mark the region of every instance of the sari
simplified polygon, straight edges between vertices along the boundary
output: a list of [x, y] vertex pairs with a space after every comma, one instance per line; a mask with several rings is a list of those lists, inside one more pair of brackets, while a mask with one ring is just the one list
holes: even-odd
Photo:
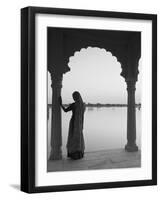
[[79, 159], [83, 157], [84, 155], [85, 145], [83, 133], [83, 125], [84, 119], [85, 105], [80, 97], [79, 101], [77, 101], [74, 103], [70, 104], [70, 106], [65, 110], [67, 111], [72, 110], [72, 116], [70, 120], [69, 127], [67, 143], [66, 148], [67, 146], [67, 156], [73, 159]]

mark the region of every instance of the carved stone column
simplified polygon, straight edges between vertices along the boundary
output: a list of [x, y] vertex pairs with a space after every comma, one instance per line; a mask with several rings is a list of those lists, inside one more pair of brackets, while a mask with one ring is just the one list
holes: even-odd
[[124, 149], [130, 152], [138, 151], [138, 148], [136, 144], [136, 122], [135, 101], [135, 88], [136, 80], [134, 79], [128, 79], [127, 81], [126, 79], [127, 86], [128, 100], [127, 117], [127, 144]]
[[62, 74], [55, 74], [51, 72], [49, 73], [51, 73], [52, 85], [51, 84], [52, 90], [52, 111], [51, 128], [51, 145], [50, 160], [57, 160], [62, 159], [62, 148], [61, 150], [62, 142], [61, 124], [61, 110], [59, 102], [59, 96], [61, 95], [62, 81]]

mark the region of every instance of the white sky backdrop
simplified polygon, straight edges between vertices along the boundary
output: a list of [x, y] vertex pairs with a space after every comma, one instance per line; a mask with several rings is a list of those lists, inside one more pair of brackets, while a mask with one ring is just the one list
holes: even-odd
[[[87, 49], [83, 49], [79, 52], [75, 52], [74, 56], [70, 57], [69, 63], [68, 64], [71, 70], [63, 75], [63, 80], [62, 95], [63, 103], [69, 103], [73, 102], [72, 93], [77, 90], [81, 93], [84, 102], [89, 103], [87, 102], [94, 103], [127, 103], [127, 97], [126, 84], [123, 77], [120, 76], [121, 70], [121, 66], [116, 57], [112, 56], [112, 54], [104, 49], [88, 47]], [[138, 81], [136, 84], [136, 103], [141, 103], [141, 63], [140, 61], [139, 68], [140, 73], [138, 77]], [[51, 78], [48, 71], [48, 103], [52, 102]]]

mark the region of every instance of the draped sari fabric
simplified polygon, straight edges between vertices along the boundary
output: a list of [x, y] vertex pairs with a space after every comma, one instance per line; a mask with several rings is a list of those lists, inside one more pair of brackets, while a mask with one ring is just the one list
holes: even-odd
[[69, 126], [68, 138], [67, 142], [67, 146], [68, 157], [70, 157], [74, 159], [78, 159], [83, 157], [85, 148], [85, 146], [83, 134], [83, 125], [84, 119], [85, 105], [82, 100], [80, 95], [79, 100], [69, 106], [68, 109], [68, 110], [72, 110], [73, 114], [70, 121]]

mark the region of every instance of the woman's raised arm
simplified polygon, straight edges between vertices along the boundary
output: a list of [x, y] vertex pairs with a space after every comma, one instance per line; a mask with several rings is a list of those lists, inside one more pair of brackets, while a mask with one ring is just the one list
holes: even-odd
[[62, 99], [60, 95], [59, 100], [60, 105], [64, 112], [67, 112], [72, 110], [71, 104], [69, 107], [65, 108], [62, 103]]

